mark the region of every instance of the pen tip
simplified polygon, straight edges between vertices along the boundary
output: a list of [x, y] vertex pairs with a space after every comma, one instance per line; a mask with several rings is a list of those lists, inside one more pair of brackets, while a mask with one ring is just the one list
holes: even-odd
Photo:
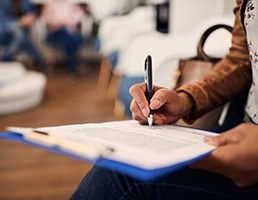
[[153, 125], [153, 115], [151, 113], [148, 118], [148, 125], [151, 126]]

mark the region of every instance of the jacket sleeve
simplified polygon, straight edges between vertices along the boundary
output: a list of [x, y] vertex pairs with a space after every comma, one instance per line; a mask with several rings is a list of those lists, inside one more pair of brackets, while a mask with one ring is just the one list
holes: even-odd
[[251, 83], [252, 77], [251, 65], [249, 59], [249, 54], [244, 30], [242, 26], [240, 16], [240, 12], [241, 0], [236, 0], [237, 4], [234, 10], [235, 20], [233, 29], [232, 34], [232, 45], [227, 55], [219, 62], [218, 62], [205, 78], [199, 82], [190, 84], [186, 84], [177, 89], [177, 93], [184, 92], [188, 93], [191, 97], [194, 103], [194, 107], [191, 113], [183, 119], [187, 122], [191, 124], [195, 120], [200, 117], [207, 112], [216, 107], [228, 101], [244, 90], [249, 88]]

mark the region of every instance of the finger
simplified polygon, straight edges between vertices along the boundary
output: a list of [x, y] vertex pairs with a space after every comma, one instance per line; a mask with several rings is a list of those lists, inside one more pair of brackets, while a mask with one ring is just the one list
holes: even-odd
[[148, 117], [148, 111], [145, 109], [143, 109], [141, 110], [138, 105], [135, 101], [134, 98], [131, 102], [130, 107], [131, 113], [132, 111], [133, 119], [137, 120], [139, 119], [146, 120], [146, 116], [145, 118], [146, 114]]
[[216, 173], [229, 177], [231, 177], [235, 170], [237, 165], [239, 164], [238, 158], [239, 157], [235, 156], [240, 154], [241, 150], [239, 150], [238, 145], [233, 144], [235, 145], [232, 145], [220, 147], [213, 151], [211, 155], [210, 156], [199, 161], [191, 165], [192, 168], [199, 169], [203, 169], [212, 172]]
[[172, 102], [176, 99], [177, 95], [175, 95], [176, 93], [172, 90], [167, 89], [163, 88], [158, 90], [154, 93], [154, 94], [151, 100], [150, 104], [150, 108], [154, 110], [158, 109], [159, 108], [165, 104], [165, 103], [169, 103], [168, 104]]
[[257, 183], [258, 177], [258, 175], [256, 170], [252, 171], [239, 173], [235, 173], [232, 178], [232, 179], [237, 186], [240, 187], [244, 187], [252, 185], [256, 183]]
[[210, 157], [209, 155], [209, 157], [202, 159], [196, 162], [189, 165], [191, 167], [189, 168], [198, 169], [206, 169], [206, 170], [210, 168], [211, 165], [212, 167], [212, 159]]
[[160, 112], [158, 111], [154, 113], [154, 123], [158, 125], [166, 124], [170, 124], [175, 122], [178, 121], [178, 117], [176, 116], [170, 116], [163, 113], [165, 112]]
[[154, 116], [154, 122], [153, 120], [154, 124], [160, 125], [165, 124], [166, 124], [167, 118], [167, 116], [161, 113], [159, 114], [160, 113], [155, 113]]
[[229, 176], [230, 172], [231, 173], [227, 167], [226, 167], [217, 160], [211, 156], [210, 156], [206, 158], [205, 158], [190, 165], [189, 166], [190, 168], [197, 169], [202, 169], [211, 172], [219, 174], [225, 176]]
[[240, 142], [243, 138], [244, 136], [237, 126], [236, 128], [234, 128], [217, 136], [214, 137], [208, 136], [204, 138], [205, 142], [209, 143], [209, 144], [217, 146], [221, 146], [226, 145], [231, 143], [233, 143], [231, 144]]
[[[148, 115], [150, 111], [148, 102], [145, 95], [146, 87], [147, 86], [143, 83], [139, 84], [137, 84], [130, 87], [129, 92], [133, 98], [139, 109], [145, 117], [148, 117]], [[136, 109], [133, 105], [132, 109]]]
[[132, 119], [139, 121], [140, 124], [145, 124], [147, 123], [147, 119], [143, 114], [139, 107], [138, 106], [135, 102], [136, 101], [132, 100], [130, 108], [131, 108], [132, 114]]
[[143, 125], [147, 125], [148, 124], [146, 119], [147, 118], [143, 119], [138, 116], [134, 114], [132, 114], [132, 118], [137, 121], [139, 122], [139, 124]]

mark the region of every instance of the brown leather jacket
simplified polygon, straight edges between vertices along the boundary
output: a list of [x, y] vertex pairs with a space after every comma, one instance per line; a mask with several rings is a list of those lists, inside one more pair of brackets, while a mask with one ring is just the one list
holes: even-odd
[[188, 122], [192, 122], [204, 114], [208, 111], [218, 106], [223, 104], [233, 98], [238, 94], [244, 90], [249, 89], [252, 79], [252, 75], [251, 66], [249, 59], [249, 55], [245, 33], [245, 31], [242, 25], [241, 20], [243, 19], [243, 15], [241, 11], [241, 5], [243, 10], [247, 1], [248, 0], [236, 0], [237, 5], [234, 10], [235, 17], [235, 21], [233, 30], [232, 35], [232, 45], [227, 55], [219, 62], [215, 66], [205, 78], [201, 81], [196, 83], [184, 85], [178, 88], [177, 92], [185, 92], [189, 94], [192, 98], [194, 102], [194, 108], [191, 114], [184, 119], [184, 120]]

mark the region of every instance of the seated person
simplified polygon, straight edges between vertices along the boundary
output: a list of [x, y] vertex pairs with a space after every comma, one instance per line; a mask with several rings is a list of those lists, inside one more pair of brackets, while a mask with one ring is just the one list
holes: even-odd
[[64, 58], [67, 65], [69, 74], [76, 74], [76, 57], [79, 46], [83, 43], [83, 38], [80, 32], [79, 26], [85, 16], [85, 12], [80, 6], [75, 4], [72, 0], [53, 0], [47, 2], [43, 8], [42, 16], [47, 26], [48, 32], [46, 41], [50, 44], [53, 44], [62, 49], [65, 55]]
[[36, 66], [40, 70], [45, 70], [45, 62], [42, 55], [37, 48], [33, 43], [30, 37], [30, 29], [33, 25], [36, 17], [35, 9], [33, 5], [31, 4], [29, 0], [2, 0], [0, 8], [0, 45], [2, 45], [4, 50], [1, 56], [0, 54], [0, 61], [10, 61], [15, 60], [16, 54], [22, 50], [28, 53], [32, 60], [35, 68]]
[[[150, 109], [154, 110], [154, 123], [160, 125], [173, 123], [182, 118], [191, 123], [209, 110], [233, 98], [238, 94], [249, 89], [249, 92], [246, 108], [246, 117], [243, 123], [215, 137], [206, 137], [205, 142], [219, 147], [212, 152], [210, 156], [190, 166], [153, 181], [142, 181], [125, 176], [110, 169], [94, 166], [91, 170], [85, 177], [71, 198], [77, 200], [84, 199], [91, 200], [109, 199], [107, 200], [124, 199], [155, 199], [159, 200], [172, 199], [253, 199], [258, 199], [258, 120], [257, 116], [258, 110], [258, 92], [257, 83], [258, 71], [257, 52], [258, 47], [257, 32], [258, 18], [249, 16], [255, 16], [258, 12], [258, 0], [236, 0], [238, 6], [235, 9], [236, 18], [233, 31], [232, 46], [227, 56], [217, 64], [207, 76], [200, 82], [184, 85], [175, 91], [175, 90], [154, 86], [154, 94], [149, 105], [145, 96], [146, 86], [144, 83], [132, 86], [129, 91], [133, 97], [131, 104], [131, 108], [134, 119], [139, 121], [140, 124], [147, 124], [147, 119]], [[240, 8], [242, 4], [242, 15], [240, 15]], [[249, 59], [249, 52], [253, 55]], [[241, 25], [241, 17], [244, 23]]]

